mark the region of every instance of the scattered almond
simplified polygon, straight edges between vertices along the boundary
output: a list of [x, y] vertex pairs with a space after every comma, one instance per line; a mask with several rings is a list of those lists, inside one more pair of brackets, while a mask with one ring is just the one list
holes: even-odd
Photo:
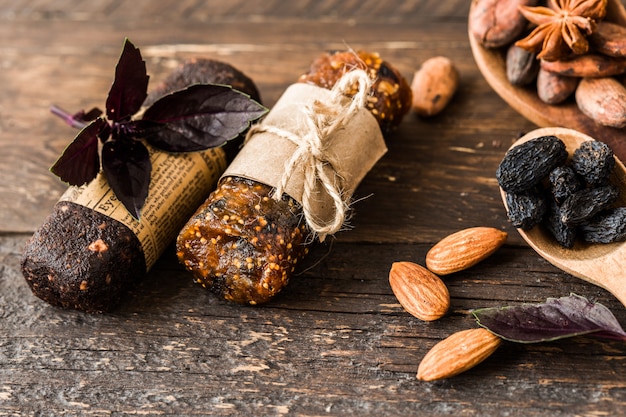
[[458, 72], [453, 63], [448, 57], [438, 56], [429, 59], [423, 62], [419, 70], [415, 72], [411, 85], [413, 99], [412, 100], [412, 108], [415, 113], [421, 116], [433, 116], [441, 112], [448, 104], [457, 90], [459, 79]]
[[444, 282], [436, 275], [420, 265], [410, 262], [395, 262], [392, 265], [389, 275], [389, 280], [392, 291], [404, 309], [415, 317], [425, 321], [432, 321], [443, 317], [448, 310], [450, 305], [450, 296], [447, 288]]
[[489, 227], [473, 227], [456, 232], [446, 237], [433, 246], [426, 255], [426, 267], [431, 271], [439, 275], [446, 275], [466, 269], [480, 262], [492, 254], [506, 241], [508, 234], [498, 229]]
[[466, 371], [479, 364], [497, 350], [501, 343], [501, 339], [494, 334], [483, 328], [479, 328], [461, 331], [452, 335], [438, 343], [425, 355], [418, 368], [417, 377], [419, 380], [428, 381], [452, 377]]

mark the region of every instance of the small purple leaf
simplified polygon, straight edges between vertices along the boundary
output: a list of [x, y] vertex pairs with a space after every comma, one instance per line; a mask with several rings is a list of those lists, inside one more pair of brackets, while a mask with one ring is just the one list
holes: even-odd
[[108, 95], [106, 102], [106, 112], [109, 120], [116, 122], [128, 119], [140, 109], [147, 96], [147, 90], [149, 78], [147, 74], [146, 65], [141, 56], [140, 50], [133, 45], [127, 38], [124, 43], [124, 47], [115, 70], [115, 78]]
[[139, 219], [141, 210], [147, 198], [152, 167], [148, 150], [141, 142], [132, 140], [109, 140], [103, 145], [102, 154], [102, 164], [108, 183], [115, 195], [122, 203], [133, 217]]
[[253, 121], [263, 116], [268, 110], [247, 95], [224, 85], [210, 84], [197, 84], [162, 97], [146, 110], [142, 120], [160, 124], [160, 128], [145, 137], [148, 142], [159, 149], [171, 152], [189, 152], [203, 150], [222, 145], [228, 141], [237, 137], [248, 128]]
[[92, 108], [87, 114], [83, 109], [75, 114], [71, 114], [59, 107], [60, 106], [53, 105], [50, 109], [52, 113], [61, 118], [70, 126], [78, 129], [82, 129], [88, 125], [92, 121], [98, 118], [103, 112], [97, 108]]
[[581, 335], [589, 334], [599, 337], [626, 341], [626, 333], [609, 309], [598, 303], [593, 303], [581, 296], [571, 294], [570, 296], [559, 298], [550, 298], [544, 303], [498, 308], [488, 308], [472, 311], [478, 324], [506, 340], [522, 343], [533, 343], [549, 341]]
[[95, 178], [100, 169], [100, 164], [98, 152], [98, 138], [101, 132], [109, 127], [108, 123], [102, 118], [98, 118], [81, 130], [76, 137], [73, 142], [68, 145], [61, 156], [50, 169], [50, 170], [63, 181], [75, 186], [79, 186], [89, 182]]
[[73, 115], [73, 119], [84, 122], [89, 122], [94, 120], [102, 115], [102, 111], [98, 108], [95, 107], [90, 110], [86, 112], [82, 110]]

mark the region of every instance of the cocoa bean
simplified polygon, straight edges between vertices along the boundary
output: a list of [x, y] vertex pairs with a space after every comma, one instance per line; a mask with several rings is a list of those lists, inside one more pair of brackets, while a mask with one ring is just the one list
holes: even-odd
[[624, 73], [626, 70], [626, 59], [622, 58], [618, 58], [597, 54], [584, 54], [568, 60], [561, 60], [551, 61], [541, 60], [541, 68], [547, 71], [559, 74], [564, 76], [581, 77], [608, 77]]
[[519, 86], [527, 85], [535, 81], [539, 70], [539, 62], [536, 58], [536, 54], [528, 51], [513, 44], [507, 49], [506, 60], [506, 70], [507, 78], [512, 85]]
[[421, 116], [433, 116], [441, 112], [450, 101], [457, 90], [459, 79], [459, 74], [452, 61], [446, 57], [440, 56], [431, 58], [423, 62], [419, 70], [415, 72], [411, 85], [412, 93], [412, 108], [415, 113]]
[[626, 27], [621, 26], [610, 22], [601, 21], [597, 23], [596, 28], [590, 36], [589, 41], [594, 50], [602, 54], [603, 54], [615, 57], [626, 57]]
[[621, 128], [626, 126], [626, 89], [623, 85], [613, 78], [609, 77], [603, 78], [585, 78], [580, 81], [575, 94], [576, 102], [580, 111], [601, 125]]
[[539, 99], [548, 104], [557, 104], [561, 103], [571, 96], [575, 91], [581, 78], [564, 76], [541, 69], [540, 69], [537, 76], [537, 92]]
[[520, 37], [527, 25], [527, 20], [520, 14], [518, 6], [535, 6], [538, 0], [474, 0], [469, 17], [469, 30], [472, 36], [485, 47], [490, 48], [496, 48], [508, 45]]

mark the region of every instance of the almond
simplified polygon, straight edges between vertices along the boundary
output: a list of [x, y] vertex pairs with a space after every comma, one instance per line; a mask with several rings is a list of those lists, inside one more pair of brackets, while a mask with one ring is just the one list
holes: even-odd
[[419, 380], [428, 381], [452, 377], [468, 370], [482, 362], [494, 352], [501, 345], [501, 340], [498, 336], [483, 328], [476, 328], [462, 331], [455, 333], [438, 343], [425, 355], [418, 368], [417, 377]]
[[407, 312], [420, 319], [426, 321], [432, 321], [441, 318], [448, 311], [450, 304], [450, 296], [447, 288], [444, 282], [436, 275], [427, 269], [417, 264], [410, 262], [395, 262], [392, 265], [389, 275], [389, 280], [392, 291], [402, 306]]
[[426, 267], [431, 271], [439, 275], [446, 275], [466, 269], [474, 265], [483, 260], [492, 254], [506, 241], [508, 234], [498, 229], [489, 227], [473, 227], [456, 232], [446, 237], [433, 246], [428, 252], [426, 256]]

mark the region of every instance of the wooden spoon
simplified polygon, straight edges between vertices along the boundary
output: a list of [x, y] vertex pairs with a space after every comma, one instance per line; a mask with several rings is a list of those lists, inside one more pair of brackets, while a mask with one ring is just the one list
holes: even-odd
[[[539, 225], [529, 230], [517, 229], [521, 236], [538, 254], [557, 267], [570, 274], [607, 290], [626, 306], [626, 242], [622, 242], [607, 244], [588, 244], [581, 242], [577, 242], [572, 249], [567, 249], [558, 244], [548, 231]], [[560, 138], [565, 144], [570, 157], [583, 141], [595, 140], [587, 135], [567, 128], [541, 128], [528, 133], [514, 143], [512, 148], [531, 139], [542, 136], [553, 135]], [[611, 179], [612, 183], [619, 186], [621, 191], [618, 205], [626, 206], [626, 169], [622, 162], [616, 157], [616, 163]], [[505, 207], [507, 207], [505, 193], [501, 189], [501, 194]]]
[[[559, 105], [550, 105], [541, 101], [532, 86], [518, 87], [511, 85], [506, 75], [505, 58], [506, 50], [485, 48], [472, 35], [470, 30], [469, 35], [470, 44], [475, 61], [484, 78], [495, 92], [510, 106], [524, 117], [540, 127], [561, 126], [580, 131], [608, 144], [619, 158], [626, 161], [626, 129], [619, 129], [600, 125], [581, 113], [574, 101]], [[620, 0], [608, 0], [605, 20], [626, 26], [626, 11]], [[475, 0], [471, 7], [475, 7]]]

